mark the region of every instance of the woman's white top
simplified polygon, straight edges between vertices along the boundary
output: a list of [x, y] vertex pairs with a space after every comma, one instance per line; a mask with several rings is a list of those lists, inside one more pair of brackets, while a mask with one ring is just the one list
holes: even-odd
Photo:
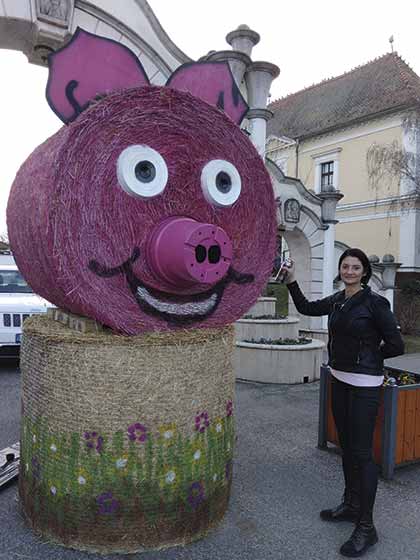
[[355, 373], [345, 372], [337, 370], [330, 368], [332, 375], [338, 380], [354, 386], [363, 387], [374, 387], [382, 385], [384, 379], [384, 375], [371, 375], [359, 373]]

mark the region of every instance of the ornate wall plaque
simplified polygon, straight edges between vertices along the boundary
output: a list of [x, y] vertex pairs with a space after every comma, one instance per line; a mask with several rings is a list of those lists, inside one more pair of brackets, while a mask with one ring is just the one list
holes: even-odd
[[71, 4], [71, 0], [37, 0], [37, 10], [38, 18], [49, 23], [67, 27], [69, 20]]
[[287, 199], [284, 205], [284, 213], [285, 221], [291, 223], [298, 223], [300, 219], [300, 204], [298, 200], [294, 199]]

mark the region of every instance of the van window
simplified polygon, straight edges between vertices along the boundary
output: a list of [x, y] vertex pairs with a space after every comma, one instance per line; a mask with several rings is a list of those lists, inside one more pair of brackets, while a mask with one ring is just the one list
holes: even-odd
[[23, 277], [19, 271], [11, 270], [0, 270], [0, 293], [32, 293], [32, 290]]

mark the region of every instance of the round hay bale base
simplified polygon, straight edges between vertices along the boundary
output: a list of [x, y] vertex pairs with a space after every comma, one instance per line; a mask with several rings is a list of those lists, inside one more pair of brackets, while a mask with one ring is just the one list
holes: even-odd
[[19, 482], [19, 492], [24, 513], [35, 532], [48, 540], [78, 549], [106, 553], [128, 553], [189, 543], [203, 536], [222, 519], [228, 504], [231, 481], [234, 434], [233, 410], [234, 380], [233, 362], [234, 332], [231, 326], [220, 329], [202, 329], [126, 337], [107, 332], [81, 334], [45, 316], [33, 316], [25, 322], [21, 352], [22, 394], [21, 467]]

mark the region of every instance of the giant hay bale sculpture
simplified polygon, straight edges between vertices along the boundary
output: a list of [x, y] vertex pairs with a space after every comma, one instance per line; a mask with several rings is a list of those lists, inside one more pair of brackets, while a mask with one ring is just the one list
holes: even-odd
[[47, 88], [48, 103], [67, 125], [33, 152], [18, 173], [11, 192], [7, 211], [9, 235], [17, 264], [34, 290], [64, 311], [90, 318], [105, 327], [97, 332], [81, 333], [48, 317], [33, 317], [26, 321], [20, 361], [23, 375], [20, 495], [24, 513], [36, 533], [67, 546], [101, 552], [131, 552], [186, 543], [198, 538], [221, 520], [228, 504], [232, 473], [234, 430], [233, 323], [256, 301], [271, 271], [275, 249], [275, 207], [270, 179], [260, 157], [238, 124], [248, 110], [226, 63], [198, 63], [181, 66], [163, 87], [150, 86], [143, 69], [132, 53], [118, 43], [78, 30], [68, 45], [50, 57], [50, 76]]

